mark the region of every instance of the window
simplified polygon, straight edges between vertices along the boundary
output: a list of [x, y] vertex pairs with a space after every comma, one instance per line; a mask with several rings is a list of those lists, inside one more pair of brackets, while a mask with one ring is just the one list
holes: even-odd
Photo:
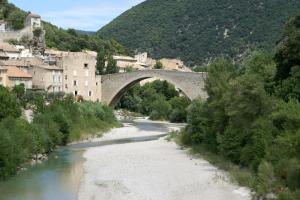
[[78, 95], [78, 91], [74, 91], [74, 95], [77, 96]]
[[67, 75], [65, 75], [65, 80], [67, 80]]
[[89, 91], [88, 95], [91, 97], [92, 95], [92, 91]]
[[88, 63], [84, 63], [84, 68], [88, 68]]
[[96, 82], [96, 85], [98, 85], [98, 82]]
[[66, 83], [65, 86], [66, 90], [68, 87], [68, 85]]
[[74, 86], [77, 86], [78, 83], [77, 80], [74, 80], [73, 83]]

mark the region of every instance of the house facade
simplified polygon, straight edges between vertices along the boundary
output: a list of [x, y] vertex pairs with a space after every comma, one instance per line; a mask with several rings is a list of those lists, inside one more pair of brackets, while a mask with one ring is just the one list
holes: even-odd
[[29, 72], [32, 76], [32, 88], [34, 89], [43, 90], [49, 92], [62, 92], [63, 90], [63, 69], [59, 67], [55, 66], [45, 65], [47, 64], [44, 64], [40, 65], [32, 65], [29, 71]]
[[116, 55], [112, 57], [114, 58], [112, 59], [116, 60], [117, 64], [117, 67], [119, 67], [121, 73], [124, 72], [126, 72], [126, 68], [129, 67], [131, 67], [136, 70], [144, 70], [148, 68], [149, 66], [143, 62], [141, 62], [145, 60], [143, 56], [146, 56], [144, 55], [135, 56], [135, 58], [129, 56], [117, 55]]
[[0, 43], [0, 54], [8, 59], [13, 59], [15, 60], [20, 58], [20, 50], [19, 50], [15, 47], [14, 46], [7, 43]]
[[26, 90], [27, 89], [32, 89], [32, 76], [28, 73], [24, 72], [15, 66], [2, 67], [1, 65], [0, 70], [0, 85], [1, 85], [5, 87], [12, 88], [17, 85], [24, 84]]
[[0, 20], [0, 32], [5, 32], [6, 30], [7, 22], [3, 21], [5, 20]]
[[30, 27], [30, 30], [33, 31], [33, 30], [38, 28], [42, 28], [42, 25], [41, 16], [36, 14], [30, 13], [29, 13], [25, 19], [24, 25], [26, 26], [24, 27]]
[[96, 75], [96, 55], [89, 52], [83, 51], [85, 52], [70, 52], [62, 56], [63, 70], [63, 91], [66, 93], [70, 93], [76, 96], [82, 96], [85, 100], [98, 101], [101, 99], [101, 78]]

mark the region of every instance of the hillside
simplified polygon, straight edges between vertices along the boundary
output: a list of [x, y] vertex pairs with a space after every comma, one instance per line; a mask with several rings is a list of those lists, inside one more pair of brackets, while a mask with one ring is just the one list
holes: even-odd
[[228, 57], [238, 57], [245, 53], [248, 49], [261, 48], [271, 49], [280, 38], [281, 32], [286, 21], [300, 11], [300, 0], [253, 0], [249, 1], [231, 0], [147, 0], [122, 14], [106, 26], [99, 30], [97, 34], [107, 38], [113, 38], [131, 50], [148, 51], [153, 58], [169, 57], [174, 58], [178, 57], [185, 61], [188, 65], [192, 65], [205, 63], [211, 59], [221, 55]]
[[[78, 31], [73, 29], [66, 30], [57, 27], [47, 22], [43, 22], [44, 28], [46, 31], [46, 43], [47, 47], [54, 48], [65, 51], [80, 51], [86, 49], [98, 51], [100, 47], [104, 47], [108, 53], [125, 53], [125, 50], [120, 44], [113, 40], [107, 40], [102, 38], [98, 36], [93, 36], [86, 32], [82, 32], [78, 33]], [[7, 0], [0, 0], [0, 20], [4, 20], [8, 22], [9, 27], [14, 30], [18, 30], [24, 28], [24, 19], [26, 16], [27, 12], [23, 11], [12, 4], [7, 2]]]

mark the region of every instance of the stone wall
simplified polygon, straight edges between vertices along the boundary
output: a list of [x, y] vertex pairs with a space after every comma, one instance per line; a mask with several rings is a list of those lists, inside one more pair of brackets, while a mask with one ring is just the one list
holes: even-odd
[[29, 27], [27, 27], [19, 31], [12, 31], [0, 32], [0, 42], [3, 42], [10, 39], [20, 40], [21, 38], [25, 36], [26, 37], [27, 35], [30, 39], [31, 37], [32, 39], [33, 35]]
[[204, 82], [207, 76], [207, 73], [185, 72], [174, 71], [158, 70], [144, 70], [142, 71], [138, 71], [127, 73], [116, 74], [106, 75], [102, 76], [101, 84], [102, 90], [101, 101], [109, 105], [114, 106], [125, 92], [132, 86], [142, 80], [155, 77], [161, 79], [165, 80], [173, 84], [183, 93], [192, 100], [199, 97], [205, 99], [207, 98], [207, 94], [204, 88]]

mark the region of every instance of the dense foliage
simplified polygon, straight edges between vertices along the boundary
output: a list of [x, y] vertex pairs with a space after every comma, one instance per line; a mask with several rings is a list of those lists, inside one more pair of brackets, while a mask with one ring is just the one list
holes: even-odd
[[[265, 52], [254, 52], [240, 64], [221, 59], [210, 65], [208, 69], [209, 76], [206, 82], [206, 87], [209, 97], [207, 101], [195, 100], [188, 109], [188, 124], [181, 136], [181, 140], [185, 145], [200, 146], [206, 150], [214, 153], [240, 166], [248, 169], [255, 175], [248, 185], [256, 192], [255, 199], [266, 199], [269, 194], [277, 194], [279, 199], [300, 199], [300, 113], [299, 90], [300, 81], [299, 76], [299, 60], [300, 50], [299, 45], [300, 37], [299, 15], [288, 23], [283, 40], [279, 45], [274, 60], [272, 54]], [[281, 94], [283, 89], [288, 96]]]
[[276, 91], [279, 96], [287, 101], [290, 98], [296, 98], [300, 101], [300, 46], [300, 13], [299, 15], [291, 19], [288, 23], [284, 32], [283, 40], [281, 42], [275, 55], [275, 60], [277, 63], [277, 71], [276, 75], [277, 87], [277, 91]]
[[231, 57], [238, 57], [247, 52], [248, 49], [257, 48], [267, 48], [274, 47], [275, 42], [280, 38], [280, 31], [286, 21], [300, 10], [300, 0], [253, 0], [249, 1], [233, 0], [148, 0], [127, 11], [99, 31], [98, 34], [108, 38], [113, 38], [129, 49], [149, 52], [151, 57], [158, 58], [167, 57], [176, 58], [180, 58], [185, 61], [188, 65], [199, 65], [221, 55]]
[[157, 120], [169, 120], [172, 122], [186, 122], [186, 110], [191, 101], [185, 96], [179, 96], [178, 92], [173, 85], [165, 81], [156, 80], [153, 82], [147, 83], [143, 86], [137, 85], [134, 86], [125, 93], [120, 100], [117, 107], [131, 111], [141, 113], [145, 115], [150, 116], [150, 119]]
[[46, 37], [46, 43], [47, 47], [52, 48], [56, 48], [63, 51], [71, 51], [75, 52], [80, 51], [86, 49], [90, 50], [99, 51], [99, 49], [104, 48], [106, 54], [111, 54], [115, 53], [120, 54], [126, 54], [125, 49], [118, 43], [114, 39], [106, 40], [98, 36], [90, 36], [77, 33], [74, 29], [70, 29], [66, 30], [57, 27], [49, 23], [44, 22], [44, 28], [46, 32], [45, 39]]
[[[6, 88], [0, 87], [0, 106], [1, 104], [0, 114], [0, 179], [4, 179], [14, 174], [27, 162], [39, 154], [46, 154], [52, 151], [57, 145], [64, 145], [68, 142], [80, 139], [85, 134], [108, 130], [110, 128], [118, 124], [111, 109], [98, 103], [87, 102], [81, 103], [75, 103], [72, 96], [54, 95], [48, 96], [45, 100], [45, 96], [41, 94], [35, 94], [29, 93], [17, 98], [15, 93], [7, 90]], [[34, 117], [31, 123], [20, 117], [21, 111], [20, 101], [30, 102], [34, 109]], [[51, 99], [51, 103], [46, 105], [46, 99]]]
[[[57, 27], [47, 22], [43, 22], [44, 28], [46, 32], [46, 43], [47, 47], [51, 48], [55, 48], [59, 50], [66, 51], [75, 51], [73, 52], [80, 51], [86, 49], [97, 51], [101, 48], [105, 48], [107, 53], [120, 53], [124, 54], [125, 52], [124, 48], [120, 44], [113, 40], [106, 40], [101, 38], [101, 37], [89, 34], [84, 34], [84, 32], [79, 32], [73, 29], [66, 30]], [[24, 20], [27, 14], [26, 12], [14, 6], [13, 4], [9, 3], [5, 0], [0, 0], [0, 20], [4, 20], [8, 22], [8, 26], [13, 30], [19, 30], [24, 28]]]

